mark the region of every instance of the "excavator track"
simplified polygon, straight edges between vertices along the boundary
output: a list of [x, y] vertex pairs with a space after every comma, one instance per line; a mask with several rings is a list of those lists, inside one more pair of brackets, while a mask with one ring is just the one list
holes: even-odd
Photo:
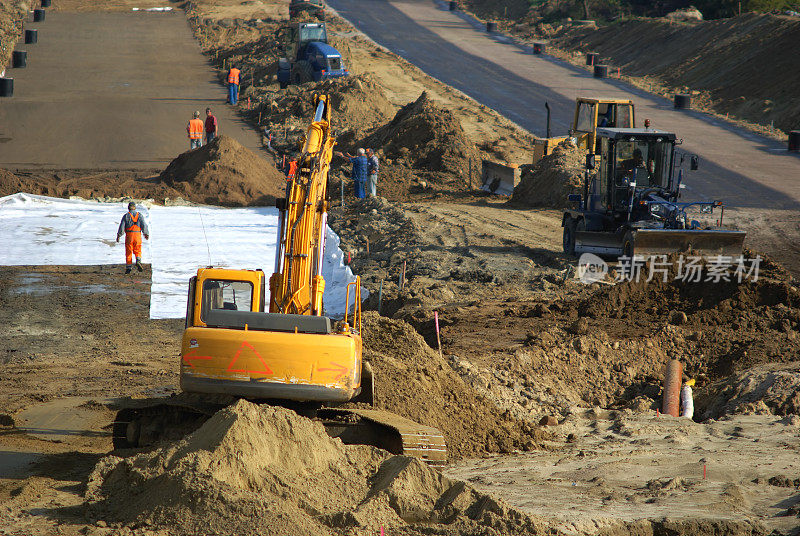
[[357, 409], [323, 408], [317, 412], [317, 418], [322, 421], [329, 435], [340, 438], [345, 444], [368, 444], [388, 451], [393, 454], [415, 457], [433, 465], [444, 465], [447, 461], [446, 445], [442, 432], [435, 428], [420, 424], [390, 412], [372, 409]]
[[[432, 465], [444, 465], [448, 459], [443, 434], [437, 429], [423, 425], [389, 412], [371, 409], [321, 408], [313, 418], [322, 423], [329, 436], [340, 439], [344, 444], [361, 444], [375, 446], [394, 454], [415, 457]], [[115, 449], [146, 448], [155, 446], [165, 441], [176, 441], [195, 431], [212, 416], [234, 401], [206, 401], [187, 396], [178, 396], [156, 399], [130, 400], [129, 405], [118, 412], [113, 425], [113, 444]]]

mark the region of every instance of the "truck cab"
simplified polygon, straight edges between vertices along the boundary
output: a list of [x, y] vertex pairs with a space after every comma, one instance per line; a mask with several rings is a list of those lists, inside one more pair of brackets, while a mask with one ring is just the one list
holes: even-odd
[[600, 161], [596, 174], [587, 186], [588, 211], [617, 219], [624, 216], [620, 212], [626, 212], [634, 189], [640, 191], [648, 189], [667, 199], [677, 199], [678, 193], [677, 188], [673, 188], [673, 157], [676, 137], [674, 133], [657, 131], [650, 129], [597, 129]]
[[548, 137], [534, 140], [534, 147], [533, 164], [535, 164], [545, 156], [551, 154], [554, 148], [569, 137], [573, 137], [577, 146], [589, 152], [600, 153], [600, 148], [596, 132], [598, 128], [635, 128], [635, 110], [633, 101], [628, 99], [577, 97], [572, 123], [567, 136], [549, 137], [549, 118], [548, 122]]
[[286, 51], [287, 55], [279, 60], [278, 80], [281, 88], [287, 87], [290, 83], [301, 84], [308, 82], [316, 82], [327, 79], [343, 77], [349, 75], [340, 52], [328, 43], [327, 29], [325, 23], [301, 23], [289, 27], [286, 36], [287, 44]]

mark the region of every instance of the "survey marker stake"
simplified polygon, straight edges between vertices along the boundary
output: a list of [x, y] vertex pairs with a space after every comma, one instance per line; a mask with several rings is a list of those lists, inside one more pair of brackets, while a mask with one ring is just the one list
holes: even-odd
[[434, 311], [435, 327], [437, 336], [437, 340], [438, 350], [441, 358], [443, 357], [442, 354], [440, 335], [440, 331], [438, 317], [438, 311]]

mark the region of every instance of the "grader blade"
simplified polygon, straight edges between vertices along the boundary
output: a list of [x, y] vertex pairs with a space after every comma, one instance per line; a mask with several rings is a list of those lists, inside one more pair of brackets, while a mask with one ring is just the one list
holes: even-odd
[[708, 259], [719, 255], [726, 256], [738, 256], [742, 254], [743, 245], [746, 233], [739, 231], [715, 230], [665, 230], [638, 230], [633, 233], [634, 255], [646, 257], [658, 255], [668, 255], [676, 252], [690, 251]]

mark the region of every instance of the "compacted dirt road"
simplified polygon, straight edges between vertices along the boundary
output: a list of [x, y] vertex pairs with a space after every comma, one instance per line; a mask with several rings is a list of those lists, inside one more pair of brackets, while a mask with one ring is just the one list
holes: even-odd
[[158, 168], [189, 148], [185, 127], [193, 111], [199, 110], [204, 119], [206, 107], [211, 106], [220, 122], [220, 132], [230, 135], [249, 148], [261, 149], [260, 136], [225, 105], [225, 90], [205, 61], [182, 13], [129, 12], [91, 13], [48, 12], [45, 22], [38, 25], [40, 39], [36, 45], [17, 46], [28, 50], [28, 67], [7, 71], [15, 80], [14, 97], [3, 101], [0, 111], [0, 168]]
[[477, 30], [457, 13], [446, 11], [445, 4], [424, 0], [331, 0], [330, 5], [375, 41], [407, 59], [431, 75], [457, 88], [540, 136], [545, 135], [546, 115], [544, 103], [550, 102], [553, 134], [565, 134], [574, 112], [574, 99], [578, 96], [602, 96], [635, 99], [638, 123], [649, 117], [655, 128], [676, 132], [685, 142], [681, 149], [701, 155], [701, 168], [687, 179], [687, 198], [709, 197], [723, 200], [731, 206], [759, 209], [768, 208], [798, 209], [800, 201], [800, 184], [794, 179], [800, 175], [800, 158], [787, 153], [783, 145], [692, 111], [674, 111], [670, 102], [613, 80], [594, 79], [591, 74], [546, 56], [533, 56], [520, 48]]

